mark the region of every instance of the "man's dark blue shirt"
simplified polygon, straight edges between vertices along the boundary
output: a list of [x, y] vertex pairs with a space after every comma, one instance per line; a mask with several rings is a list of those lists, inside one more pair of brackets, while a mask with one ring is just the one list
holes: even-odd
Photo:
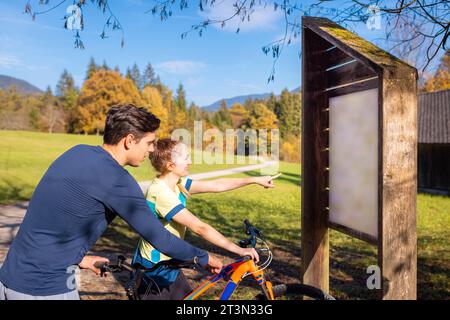
[[52, 163], [34, 191], [28, 209], [21, 226], [10, 248], [6, 259], [0, 270], [0, 281], [8, 288], [26, 294], [38, 296], [45, 296], [65, 293], [75, 289], [70, 287], [70, 279], [73, 275], [71, 266], [79, 264], [89, 249], [103, 233], [111, 221], [118, 215], [122, 218], [138, 233], [164, 254], [180, 260], [190, 260], [197, 256], [200, 264], [204, 266], [208, 260], [207, 253], [188, 244], [164, 229], [147, 204], [139, 186], [133, 177], [107, 152], [100, 146], [78, 145], [67, 151]]

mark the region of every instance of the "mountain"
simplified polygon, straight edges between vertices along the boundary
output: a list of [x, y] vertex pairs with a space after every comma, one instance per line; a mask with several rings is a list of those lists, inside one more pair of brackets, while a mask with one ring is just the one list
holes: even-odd
[[29, 94], [40, 93], [43, 91], [24, 80], [4, 75], [0, 75], [0, 89], [5, 89], [13, 85], [15, 86], [18, 92]]
[[[219, 110], [221, 101], [224, 100], [229, 108], [235, 103], [237, 103], [244, 104], [247, 99], [265, 99], [269, 97], [271, 93], [263, 93], [261, 94], [254, 94], [239, 96], [233, 97], [231, 98], [221, 99], [209, 105], [205, 106], [202, 107], [203, 110], [206, 110], [210, 112], [214, 112], [218, 110]], [[301, 88], [299, 87], [295, 89], [290, 92], [299, 92]]]

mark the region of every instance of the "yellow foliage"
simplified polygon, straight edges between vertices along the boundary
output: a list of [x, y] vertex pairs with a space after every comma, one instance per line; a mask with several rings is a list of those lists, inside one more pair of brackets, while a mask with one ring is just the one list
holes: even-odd
[[139, 91], [132, 80], [124, 78], [117, 72], [108, 70], [100, 69], [92, 74], [90, 78], [85, 81], [81, 90], [78, 100], [78, 117], [75, 131], [87, 133], [95, 133], [99, 134], [103, 131], [107, 112], [110, 107], [119, 104], [134, 104], [138, 106], [141, 104], [141, 97]]
[[424, 85], [421, 91], [432, 92], [442, 90], [450, 89], [450, 51], [448, 51], [442, 58], [439, 68], [434, 75], [434, 76], [427, 80]]
[[151, 112], [157, 117], [161, 120], [160, 127], [158, 131], [158, 136], [161, 138], [165, 137], [169, 137], [170, 134], [169, 129], [169, 124], [168, 111], [163, 104], [163, 100], [162, 96], [157, 88], [151, 86], [147, 86], [143, 89], [142, 96], [142, 106]]
[[278, 121], [276, 115], [262, 103], [256, 103], [252, 112], [251, 117], [250, 124], [253, 129], [275, 129], [278, 127], [277, 124]]
[[242, 104], [236, 103], [234, 104], [233, 104], [230, 110], [230, 115], [232, 123], [233, 128], [237, 128], [241, 127], [248, 117], [249, 115], [248, 111], [245, 108]]
[[301, 138], [290, 135], [282, 144], [280, 150], [280, 156], [281, 160], [291, 162], [300, 162], [301, 160], [301, 156], [300, 139]]

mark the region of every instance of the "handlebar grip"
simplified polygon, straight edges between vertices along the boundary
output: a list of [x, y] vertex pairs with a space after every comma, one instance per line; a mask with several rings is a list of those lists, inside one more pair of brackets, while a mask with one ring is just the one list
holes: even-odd
[[102, 269], [103, 267], [108, 265], [108, 262], [102, 261], [96, 261], [94, 264], [95, 267], [99, 269]]
[[239, 246], [243, 248], [247, 248], [251, 243], [252, 242], [248, 239], [244, 240], [240, 240], [239, 242]]

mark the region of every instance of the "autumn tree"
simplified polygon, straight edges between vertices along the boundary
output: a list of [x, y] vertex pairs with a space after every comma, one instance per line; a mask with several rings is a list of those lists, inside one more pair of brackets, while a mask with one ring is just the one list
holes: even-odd
[[262, 103], [255, 103], [252, 108], [250, 115], [250, 122], [251, 128], [256, 129], [278, 129], [278, 124], [277, 126], [278, 121], [276, 115], [271, 111], [267, 107], [267, 106]]
[[114, 71], [98, 70], [89, 79], [85, 81], [79, 95], [78, 102], [78, 116], [76, 124], [76, 132], [91, 133], [100, 134], [103, 130], [107, 112], [111, 106], [119, 104], [125, 104], [132, 103], [137, 105], [141, 105], [141, 97], [138, 89], [135, 85], [132, 80], [124, 78], [118, 73]]
[[421, 89], [421, 91], [426, 92], [432, 92], [441, 90], [450, 89], [450, 51], [449, 49], [442, 58], [439, 66], [435, 73], [431, 78], [426, 81], [424, 85]]
[[169, 127], [170, 127], [169, 123], [168, 110], [164, 107], [163, 103], [163, 99], [158, 89], [154, 87], [150, 86], [146, 86], [142, 92], [142, 106], [149, 110], [151, 112], [157, 117], [161, 120], [160, 127], [158, 131], [158, 137], [170, 137]]
[[231, 108], [230, 111], [230, 115], [231, 121], [233, 128], [241, 128], [245, 129], [249, 124], [249, 113], [243, 105], [238, 103], [234, 103]]

